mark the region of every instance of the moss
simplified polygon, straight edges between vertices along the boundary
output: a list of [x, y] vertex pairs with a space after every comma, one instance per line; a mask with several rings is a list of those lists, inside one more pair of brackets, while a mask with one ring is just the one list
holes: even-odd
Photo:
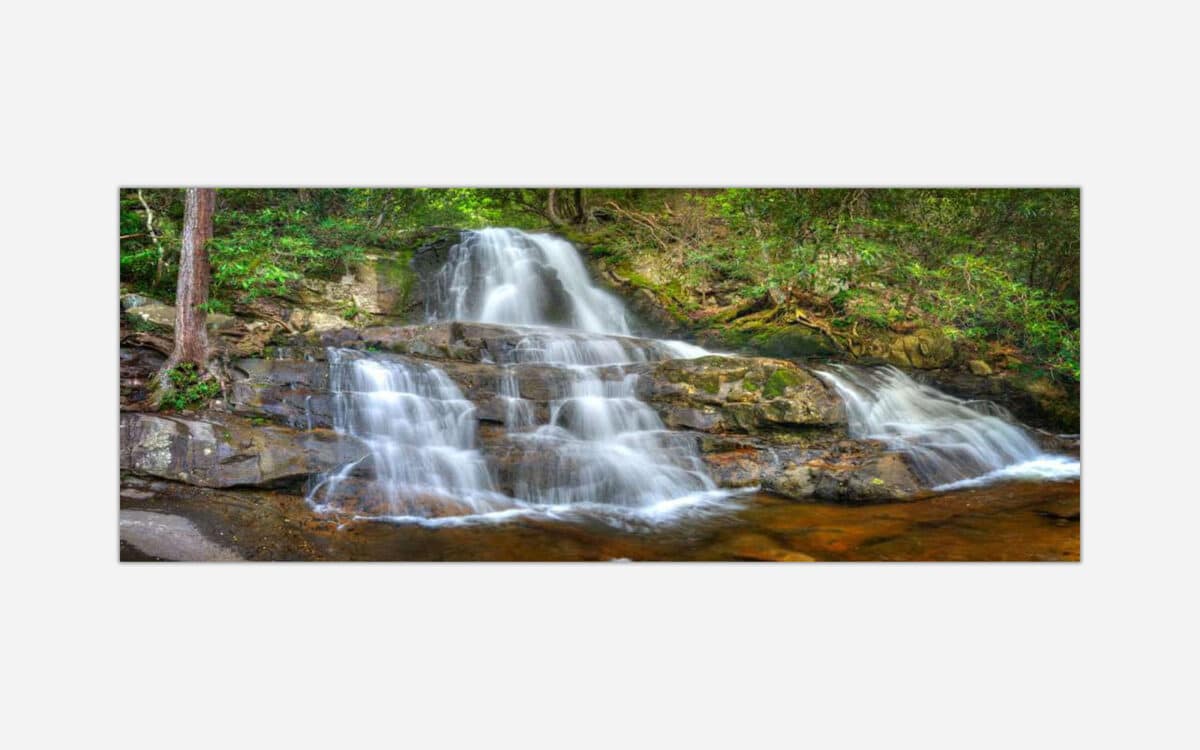
[[412, 255], [412, 247], [401, 247], [392, 255], [380, 257], [376, 264], [376, 271], [381, 291], [392, 291], [395, 295], [387, 312], [393, 315], [402, 315], [405, 311], [411, 298], [411, 294], [415, 281], [415, 274], [411, 269], [409, 265]]
[[783, 368], [778, 368], [769, 377], [764, 385], [763, 394], [768, 399], [776, 398], [782, 396], [787, 387], [796, 385], [801, 382], [799, 377], [793, 371]]
[[718, 393], [720, 389], [720, 380], [717, 374], [713, 373], [709, 373], [701, 376], [692, 382], [707, 393], [712, 394]]

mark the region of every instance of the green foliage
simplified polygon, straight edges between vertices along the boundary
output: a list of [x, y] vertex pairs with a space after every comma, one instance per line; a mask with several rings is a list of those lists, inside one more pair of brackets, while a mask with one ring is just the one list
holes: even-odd
[[1029, 190], [1007, 189], [953, 190], [888, 189], [884, 190], [825, 189], [769, 190], [739, 188], [718, 191], [705, 198], [708, 211], [728, 229], [726, 237], [690, 250], [683, 264], [700, 284], [733, 279], [743, 297], [754, 298], [773, 288], [829, 305], [834, 329], [848, 331], [860, 323], [881, 329], [908, 322], [944, 328], [950, 336], [981, 347], [994, 341], [1014, 346], [1039, 361], [1046, 371], [1060, 378], [1079, 379], [1079, 195], [1077, 190]]
[[179, 411], [197, 408], [205, 404], [220, 393], [220, 385], [214, 378], [201, 376], [193, 363], [182, 363], [167, 373], [171, 386], [159, 405], [163, 408]]
[[[120, 279], [147, 295], [170, 302], [174, 297], [174, 286], [182, 213], [182, 191], [160, 190], [143, 190], [143, 196], [154, 215], [154, 233], [160, 241], [156, 244], [146, 225], [146, 213], [136, 190], [122, 190], [119, 199], [120, 254], [119, 259]], [[163, 252], [164, 274], [156, 280], [160, 248]]]
[[[731, 189], [720, 190], [594, 189], [585, 190], [590, 219], [584, 226], [554, 227], [639, 286], [649, 289], [682, 323], [704, 325], [708, 314], [771, 293], [771, 305], [789, 304], [820, 314], [840, 336], [921, 327], [940, 329], [967, 348], [1014, 351], [1061, 380], [1079, 378], [1079, 191], [1058, 189]], [[537, 230], [549, 228], [547, 188], [219, 189], [211, 247], [212, 283], [207, 312], [228, 312], [236, 302], [260, 296], [291, 294], [302, 277], [335, 279], [352, 272], [369, 251], [385, 259], [377, 267], [410, 283], [406, 267], [417, 239], [434, 227], [468, 228], [501, 225]], [[119, 203], [121, 281], [129, 288], [169, 302], [174, 296], [183, 190], [122, 190]], [[559, 218], [573, 216], [574, 190], [557, 192]], [[760, 340], [779, 332], [724, 330], [725, 335]], [[157, 245], [147, 230], [143, 198], [154, 214]], [[356, 322], [362, 312], [349, 305], [342, 316]]]

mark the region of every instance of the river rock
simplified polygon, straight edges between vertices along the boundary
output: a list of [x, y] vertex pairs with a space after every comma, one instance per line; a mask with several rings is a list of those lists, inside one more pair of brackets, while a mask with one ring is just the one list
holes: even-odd
[[758, 487], [793, 500], [834, 502], [841, 504], [865, 504], [893, 502], [915, 498], [922, 489], [902, 456], [888, 452], [884, 446], [876, 441], [837, 440], [829, 437], [800, 445], [780, 445], [754, 438], [716, 438], [701, 440], [702, 456], [714, 480], [722, 487]]
[[837, 395], [818, 378], [791, 362], [770, 359], [710, 356], [695, 359], [663, 361], [629, 368], [638, 373], [637, 395], [655, 407], [667, 425], [712, 432], [759, 432], [800, 428], [842, 426], [846, 420], [844, 407]]
[[211, 411], [195, 417], [130, 412], [122, 413], [120, 421], [120, 463], [122, 470], [169, 479], [205, 487], [266, 486], [293, 484], [317, 473], [324, 472], [367, 455], [367, 448], [359, 440], [327, 430], [300, 432], [277, 426], [257, 426], [232, 415]]

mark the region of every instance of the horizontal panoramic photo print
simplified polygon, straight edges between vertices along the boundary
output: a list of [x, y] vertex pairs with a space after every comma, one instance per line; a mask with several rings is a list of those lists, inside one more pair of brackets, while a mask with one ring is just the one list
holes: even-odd
[[119, 189], [119, 559], [126, 561], [1073, 561], [1080, 560], [1080, 191], [1073, 188], [152, 188]]

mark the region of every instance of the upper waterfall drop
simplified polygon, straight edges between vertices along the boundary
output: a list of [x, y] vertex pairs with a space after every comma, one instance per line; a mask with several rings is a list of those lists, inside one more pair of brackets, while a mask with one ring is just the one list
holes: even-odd
[[593, 333], [629, 335], [630, 331], [624, 306], [618, 298], [594, 285], [575, 247], [564, 239], [546, 234], [531, 234], [509, 228], [487, 228], [479, 230], [464, 231], [460, 242], [451, 249], [449, 258], [438, 274], [433, 294], [427, 302], [426, 315], [431, 320], [465, 320], [498, 324], [555, 326]]

